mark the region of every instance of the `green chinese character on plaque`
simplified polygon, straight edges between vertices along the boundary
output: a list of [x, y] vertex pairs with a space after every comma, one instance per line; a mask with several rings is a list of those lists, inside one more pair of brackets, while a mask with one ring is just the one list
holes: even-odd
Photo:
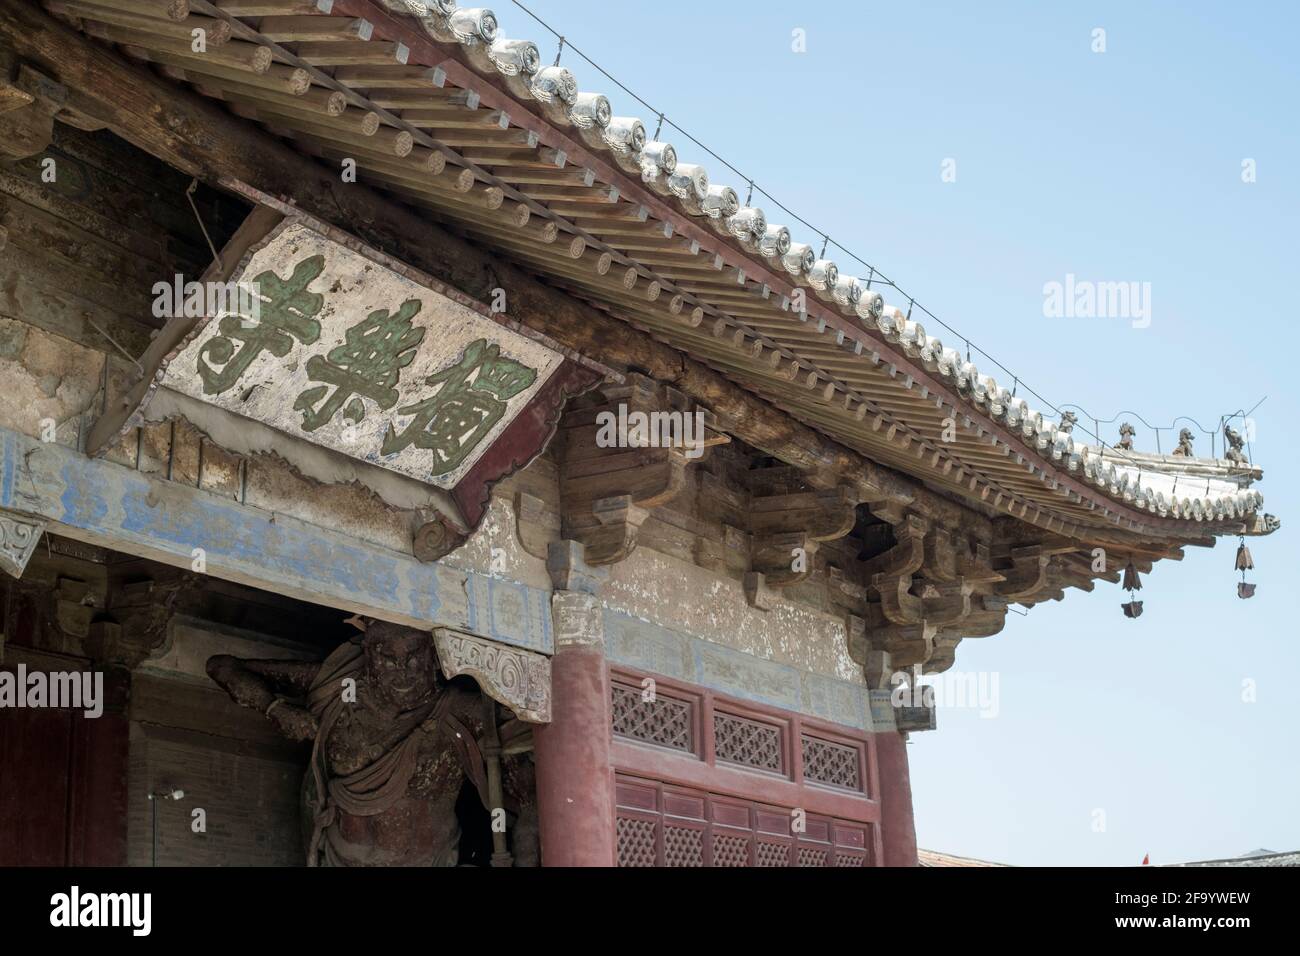
[[455, 470], [503, 417], [509, 399], [527, 389], [536, 379], [537, 371], [512, 359], [500, 357], [500, 346], [479, 338], [468, 345], [457, 363], [426, 378], [426, 385], [439, 387], [435, 395], [399, 409], [397, 414], [415, 416], [400, 434], [389, 424], [381, 449], [383, 455], [397, 454], [411, 445], [434, 452], [430, 477], [437, 477]]
[[[281, 359], [288, 354], [296, 339], [304, 345], [314, 343], [320, 335], [320, 323], [314, 319], [324, 305], [324, 295], [307, 291], [307, 286], [324, 272], [324, 256], [316, 255], [299, 262], [285, 281], [268, 269], [253, 280], [260, 303], [259, 316], [227, 315], [222, 317], [218, 326], [219, 333], [202, 346], [197, 359], [198, 373], [203, 383], [203, 394], [220, 394], [233, 387], [264, 350]], [[236, 350], [236, 342], [242, 343]]]
[[385, 410], [392, 408], [400, 398], [397, 389], [401, 369], [411, 364], [425, 335], [425, 328], [413, 328], [411, 320], [420, 310], [423, 303], [413, 298], [403, 303], [395, 314], [384, 309], [371, 312], [364, 320], [345, 331], [345, 342], [330, 350], [325, 357], [314, 355], [307, 360], [306, 371], [312, 381], [328, 383], [304, 390], [296, 399], [294, 409], [302, 412], [304, 430], [313, 431], [330, 421], [342, 407], [344, 418], [356, 424], [365, 416], [364, 398], [369, 398]]

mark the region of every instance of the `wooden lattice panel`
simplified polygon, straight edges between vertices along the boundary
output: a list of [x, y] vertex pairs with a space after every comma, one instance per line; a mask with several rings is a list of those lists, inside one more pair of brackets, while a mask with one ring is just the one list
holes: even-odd
[[781, 733], [779, 727], [718, 712], [714, 716], [714, 746], [716, 759], [750, 768], [778, 772], [783, 772]]
[[806, 781], [858, 791], [862, 790], [860, 751], [853, 747], [805, 735], [802, 738], [803, 776]]
[[660, 695], [647, 700], [641, 690], [614, 683], [612, 687], [612, 728], [614, 734], [688, 753], [695, 753], [692, 706], [687, 702]]
[[806, 827], [794, 833], [792, 810], [619, 775], [617, 785], [617, 858], [619, 866], [714, 867], [858, 867], [870, 865], [871, 824], [812, 815], [799, 815]]
[[617, 865], [621, 867], [646, 867], [655, 866], [657, 861], [657, 823], [647, 820], [620, 816], [617, 820]]
[[827, 867], [828, 850], [824, 848], [812, 847], [800, 847], [798, 853], [798, 867]]
[[712, 866], [717, 867], [748, 867], [750, 863], [750, 848], [751, 840], [748, 834], [741, 835], [719, 832], [715, 830], [713, 837], [713, 845]]
[[688, 827], [665, 826], [665, 864], [670, 867], [701, 867], [705, 865], [704, 856], [704, 835], [701, 829]]
[[763, 841], [759, 841], [756, 850], [756, 867], [789, 867], [789, 853], [790, 849], [788, 845]]

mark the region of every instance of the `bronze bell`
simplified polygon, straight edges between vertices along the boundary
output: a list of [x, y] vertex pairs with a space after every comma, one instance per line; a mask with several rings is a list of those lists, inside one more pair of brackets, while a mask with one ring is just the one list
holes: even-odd
[[1241, 572], [1242, 580], [1238, 583], [1237, 594], [1240, 599], [1247, 599], [1253, 597], [1255, 592], [1255, 584], [1245, 581], [1246, 571], [1254, 569], [1253, 558], [1242, 536], [1236, 553], [1235, 568]]
[[1242, 540], [1237, 549], [1235, 563], [1235, 569], [1241, 571], [1250, 570], [1254, 570], [1253, 558], [1250, 551]]
[[1137, 618], [1143, 613], [1143, 601], [1131, 601], [1121, 605], [1126, 618]]

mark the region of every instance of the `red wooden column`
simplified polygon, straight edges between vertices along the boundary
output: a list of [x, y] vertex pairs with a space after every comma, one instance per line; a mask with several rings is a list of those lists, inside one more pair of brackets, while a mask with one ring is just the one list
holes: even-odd
[[884, 866], [916, 866], [918, 861], [908, 759], [904, 734], [894, 731], [885, 731], [874, 735], [875, 740], [880, 789], [883, 862]]
[[[605, 657], [603, 624], [599, 599], [583, 590], [555, 590], [551, 598], [556, 650], [552, 659], [552, 722], [534, 728], [538, 812], [543, 866], [613, 866], [615, 862], [615, 811], [614, 778], [611, 762], [611, 693]], [[554, 582], [581, 584], [580, 575], [558, 575], [551, 556]]]

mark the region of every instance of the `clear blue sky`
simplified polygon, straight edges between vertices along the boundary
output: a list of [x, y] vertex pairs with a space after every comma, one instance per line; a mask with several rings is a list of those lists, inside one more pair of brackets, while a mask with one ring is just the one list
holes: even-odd
[[[1000, 636], [962, 643], [955, 668], [999, 675], [1000, 714], [941, 709], [938, 732], [913, 735], [910, 751], [919, 843], [926, 847], [1016, 864], [1135, 865], [1149, 852], [1154, 864], [1300, 847], [1300, 693], [1299, 498], [1297, 494], [1296, 230], [1300, 215], [1300, 61], [1294, 54], [1300, 6], [1289, 3], [816, 3], [662, 0], [652, 6], [592, 0], [524, 0], [589, 56], [800, 214], [873, 263], [1054, 403], [1077, 403], [1102, 420], [1128, 409], [1159, 425], [1186, 414], [1212, 427], [1222, 415], [1269, 397], [1256, 413], [1254, 457], [1268, 475], [1258, 487], [1284, 527], [1269, 539], [1251, 539], [1259, 593], [1251, 602], [1236, 599], [1232, 538], [1159, 566], [1145, 581], [1143, 618], [1124, 619], [1118, 586], [1104, 584], [1010, 619]], [[1043, 285], [1069, 273], [1086, 280], [1151, 282], [1152, 322], [1145, 330], [1119, 319], [1043, 318]], [[583, 89], [605, 92], [618, 113], [654, 118], [573, 54], [565, 54]], [[550, 63], [556, 45], [525, 13], [505, 0], [495, 6], [507, 35], [535, 39]], [[705, 161], [717, 182], [742, 183], [669, 129], [682, 162]], [[1256, 160], [1257, 182], [1242, 183], [1242, 160]], [[1092, 30], [1106, 30], [1106, 53], [1092, 53]], [[941, 182], [941, 163], [956, 160], [956, 183]], [[807, 52], [790, 50], [795, 28], [806, 30]], [[1139, 425], [1138, 448], [1151, 448], [1154, 435]], [[1242, 700], [1247, 679], [1256, 681], [1256, 703]], [[1105, 832], [1093, 830], [1098, 808], [1105, 813]], [[797, 240], [814, 238], [791, 222]]]

